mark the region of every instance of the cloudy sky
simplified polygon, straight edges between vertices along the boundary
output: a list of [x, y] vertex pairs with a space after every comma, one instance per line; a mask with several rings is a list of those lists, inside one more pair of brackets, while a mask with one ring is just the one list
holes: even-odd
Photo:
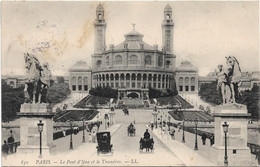
[[[22, 74], [25, 72], [24, 67], [24, 58], [23, 53], [28, 52], [37, 55], [41, 62], [48, 61], [54, 74], [64, 74], [70, 66], [79, 60], [84, 60], [91, 66], [91, 55], [94, 50], [94, 39], [93, 22], [95, 19], [95, 10], [99, 2], [81, 2], [2, 2], [2, 74], [7, 74], [12, 71], [17, 74]], [[193, 2], [184, 1], [180, 2], [169, 2], [173, 9], [173, 18], [175, 23], [174, 32], [174, 52], [177, 57], [177, 66], [184, 60], [190, 60], [194, 65], [198, 67], [200, 75], [205, 75], [209, 72], [214, 70], [217, 65], [225, 63], [225, 56], [231, 55], [236, 56], [241, 66], [242, 71], [254, 71], [259, 70], [259, 6], [258, 1], [244, 2]], [[105, 17], [107, 24], [107, 46], [112, 43], [116, 45], [120, 43], [124, 40], [124, 35], [133, 29], [131, 23], [136, 23], [135, 29], [144, 35], [143, 40], [149, 44], [158, 44], [160, 47], [162, 43], [161, 25], [163, 18], [163, 10], [167, 2], [102, 2], [105, 9]]]

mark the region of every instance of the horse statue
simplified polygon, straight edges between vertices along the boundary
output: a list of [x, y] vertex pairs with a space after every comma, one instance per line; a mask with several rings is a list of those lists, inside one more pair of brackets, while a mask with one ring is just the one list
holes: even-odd
[[227, 68], [225, 69], [224, 70], [223, 65], [219, 65], [218, 67], [218, 71], [217, 76], [218, 74], [218, 80], [217, 87], [222, 97], [223, 104], [230, 103], [236, 103], [236, 100], [238, 96], [238, 87], [240, 86], [241, 82], [241, 77], [242, 75], [240, 67], [238, 62], [236, 58], [232, 56], [226, 57], [227, 61], [226, 59]]
[[41, 68], [39, 60], [33, 55], [31, 55], [27, 53], [28, 54], [24, 54], [25, 63], [26, 73], [26, 79], [24, 91], [25, 93], [25, 102], [28, 103], [35, 103], [36, 97], [37, 84], [40, 77], [40, 74]]
[[242, 75], [241, 70], [239, 64], [237, 60], [234, 56], [228, 56], [230, 57], [226, 57], [227, 69], [227, 80], [229, 87], [230, 85], [231, 95], [231, 103], [236, 103], [236, 99], [238, 98], [239, 91], [238, 93], [238, 88], [241, 84], [241, 79]]
[[48, 63], [44, 63], [42, 68], [40, 72], [40, 79], [38, 81], [37, 85], [38, 99], [38, 103], [42, 102], [43, 103], [47, 103], [47, 90], [50, 85], [51, 75], [51, 71], [49, 69], [49, 65]]
[[49, 82], [51, 77], [51, 73], [49, 69], [48, 63], [44, 64], [43, 67], [40, 64], [39, 60], [33, 55], [27, 53], [25, 54], [24, 54], [26, 73], [26, 79], [24, 91], [25, 95], [25, 103], [34, 103], [32, 104], [44, 102], [42, 103], [47, 103], [46, 97], [47, 91], [48, 85], [49, 87]]

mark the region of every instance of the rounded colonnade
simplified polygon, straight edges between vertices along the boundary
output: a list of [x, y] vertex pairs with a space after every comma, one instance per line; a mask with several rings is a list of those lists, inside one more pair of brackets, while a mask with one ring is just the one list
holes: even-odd
[[104, 87], [108, 86], [112, 88], [130, 88], [134, 89], [143, 88], [167, 89], [172, 89], [173, 85], [174, 75], [173, 73], [157, 72], [103, 72], [99, 73], [93, 74], [93, 79], [94, 83], [93, 84], [95, 87], [99, 86]]

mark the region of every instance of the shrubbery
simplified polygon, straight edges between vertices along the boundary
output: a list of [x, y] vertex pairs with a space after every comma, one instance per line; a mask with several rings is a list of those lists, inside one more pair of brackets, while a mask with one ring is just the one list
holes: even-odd
[[179, 92], [168, 89], [165, 91], [160, 90], [152, 88], [149, 88], [149, 96], [151, 99], [154, 98], [166, 97], [173, 96], [177, 95], [178, 93]]
[[71, 92], [69, 88], [69, 85], [66, 83], [60, 83], [58, 84], [53, 84], [48, 90], [47, 96], [47, 100], [48, 102], [51, 106], [61, 102], [66, 99]]
[[22, 103], [23, 105], [24, 99], [24, 90], [23, 92], [24, 87], [14, 88], [12, 88], [9, 86], [2, 80], [2, 121], [10, 121], [16, 118], [16, 113], [20, 111], [20, 107]]
[[[236, 99], [237, 103], [247, 105], [248, 113], [251, 113], [251, 117], [254, 119], [259, 119], [259, 107], [260, 103], [259, 98], [260, 96], [259, 91], [259, 86], [255, 85], [252, 89], [253, 90], [247, 90], [240, 92], [239, 97]], [[200, 88], [199, 95], [201, 98], [207, 102], [212, 103], [218, 105], [222, 103], [222, 100], [219, 92], [217, 89], [217, 82], [212, 82], [214, 83], [206, 83], [202, 84]]]
[[95, 87], [97, 88], [92, 88], [89, 92], [89, 94], [96, 96], [106, 97], [111, 98], [117, 98], [118, 94], [118, 91], [109, 87]]

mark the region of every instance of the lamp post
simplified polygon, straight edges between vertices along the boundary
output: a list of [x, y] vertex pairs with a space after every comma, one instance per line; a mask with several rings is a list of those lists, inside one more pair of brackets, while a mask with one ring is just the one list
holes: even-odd
[[72, 120], [70, 120], [70, 127], [71, 131], [70, 142], [70, 150], [73, 150], [73, 144], [72, 137], [73, 133], [72, 124]]
[[197, 130], [198, 120], [196, 117], [195, 122], [195, 145], [194, 150], [198, 150], [198, 146], [197, 137]]
[[83, 123], [83, 134], [82, 143], [85, 143], [85, 127], [84, 118], [82, 119]]
[[225, 135], [225, 149], [224, 164], [226, 166], [228, 166], [228, 162], [227, 149], [227, 135], [229, 124], [228, 126], [227, 122], [223, 122], [225, 123], [221, 126], [223, 126], [223, 130]]
[[168, 131], [170, 131], [170, 122], [171, 118], [172, 117], [168, 116]]
[[160, 116], [161, 120], [161, 136], [162, 134], [162, 128], [163, 124], [162, 119], [162, 115]]
[[182, 139], [182, 143], [185, 143], [185, 139], [184, 128], [185, 119], [184, 118], [182, 122], [183, 124], [182, 128], [183, 130]]
[[36, 125], [38, 125], [38, 129], [40, 136], [40, 151], [39, 158], [43, 157], [42, 156], [42, 137], [43, 127], [44, 123], [43, 125], [42, 120], [39, 120], [39, 123]]

